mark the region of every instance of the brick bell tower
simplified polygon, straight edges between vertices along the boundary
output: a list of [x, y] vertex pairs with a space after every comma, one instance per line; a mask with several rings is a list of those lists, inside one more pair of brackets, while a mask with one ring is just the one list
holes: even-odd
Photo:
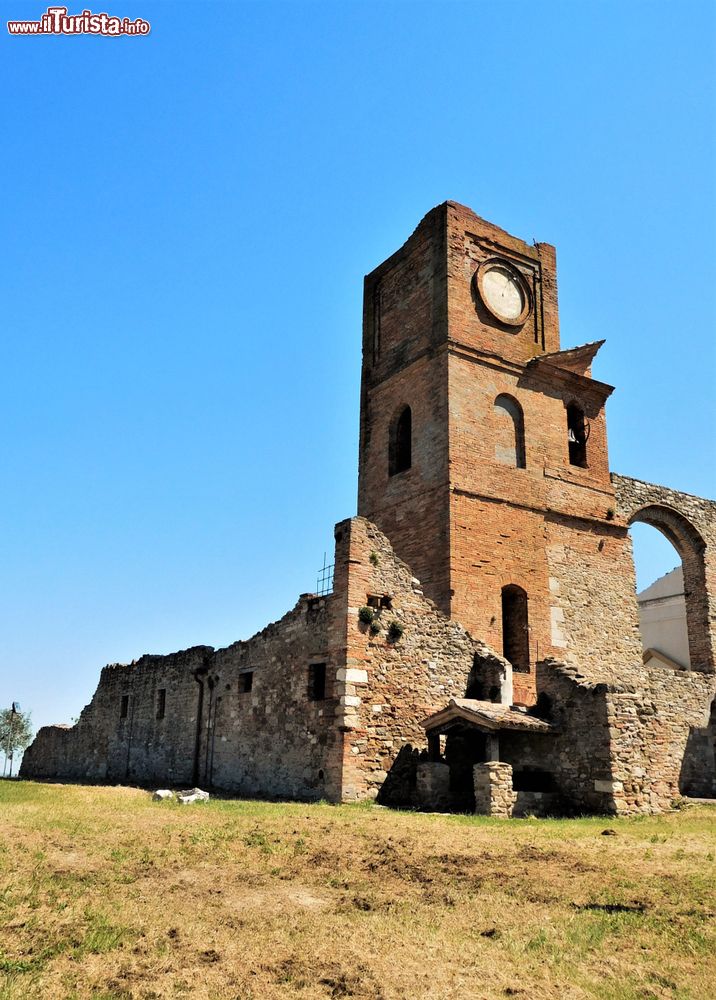
[[358, 513], [376, 523], [423, 584], [424, 592], [443, 610], [514, 663], [515, 702], [533, 701], [535, 662], [548, 656], [580, 662], [593, 657], [639, 655], [637, 617], [625, 647], [605, 646], [598, 604], [609, 617], [609, 574], [624, 573], [624, 547], [630, 545], [624, 524], [618, 523], [608, 464], [604, 405], [613, 388], [591, 378], [590, 364], [601, 343], [560, 351], [555, 249], [547, 243], [528, 245], [456, 203], [447, 201], [428, 213], [404, 245], [365, 278]]

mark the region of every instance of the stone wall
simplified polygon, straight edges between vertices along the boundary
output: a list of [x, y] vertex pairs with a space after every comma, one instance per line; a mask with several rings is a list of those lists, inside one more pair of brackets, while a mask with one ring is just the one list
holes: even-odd
[[716, 790], [713, 762], [713, 745], [709, 748], [708, 740], [701, 742], [696, 738], [709, 724], [711, 705], [716, 695], [716, 679], [711, 675], [659, 667], [644, 670], [610, 690], [607, 701], [612, 777], [617, 786], [615, 797], [617, 811], [655, 813], [668, 810], [681, 793], [713, 795]]
[[639, 631], [635, 578], [630, 538], [624, 525], [585, 523], [576, 531], [573, 523], [555, 513], [548, 518], [545, 542], [549, 569], [552, 641], [547, 655], [576, 665], [592, 679], [617, 678], [628, 665], [641, 663], [642, 646]]
[[[241, 794], [306, 798], [340, 798], [342, 737], [336, 727], [335, 650], [331, 647], [334, 599], [303, 596], [291, 612], [250, 639], [217, 651], [203, 646], [167, 656], [145, 656], [130, 665], [113, 665], [103, 669], [96, 693], [73, 728], [46, 727], [40, 731], [23, 759], [23, 777], [65, 778], [176, 786], [195, 784]], [[316, 663], [326, 664], [326, 696], [317, 701], [309, 699], [309, 669]], [[165, 692], [163, 718], [157, 718], [161, 690]]]
[[610, 727], [607, 702], [608, 686], [604, 681], [595, 682], [588, 679], [574, 665], [561, 663], [553, 659], [538, 662], [537, 675], [537, 687], [544, 710], [558, 731], [548, 745], [544, 765], [554, 776], [565, 812], [612, 813], [616, 811], [614, 795]]
[[668, 810], [681, 793], [713, 795], [716, 789], [710, 719], [716, 688], [716, 679], [709, 675], [666, 668], [625, 665], [620, 679], [592, 681], [573, 666], [548, 660], [538, 666], [538, 690], [548, 698], [552, 720], [559, 731], [545, 756], [545, 766], [552, 770], [565, 806], [577, 811], [620, 814], [657, 813]]
[[[193, 674], [207, 668], [214, 651], [209, 647], [200, 646], [167, 656], [144, 656], [129, 665], [112, 664], [103, 668], [96, 693], [73, 727], [43, 727], [23, 757], [21, 772], [23, 777], [61, 778], [116, 782], [157, 781], [179, 785], [192, 783], [196, 741], [198, 687]], [[159, 690], [166, 691], [164, 717], [157, 718]]]

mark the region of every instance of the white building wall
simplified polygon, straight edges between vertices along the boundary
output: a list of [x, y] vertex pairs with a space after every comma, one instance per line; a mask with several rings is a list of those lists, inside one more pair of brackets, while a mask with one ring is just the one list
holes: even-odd
[[690, 666], [682, 567], [680, 566], [656, 581], [637, 596], [641, 636], [644, 650], [651, 649], [664, 654], [684, 667]]

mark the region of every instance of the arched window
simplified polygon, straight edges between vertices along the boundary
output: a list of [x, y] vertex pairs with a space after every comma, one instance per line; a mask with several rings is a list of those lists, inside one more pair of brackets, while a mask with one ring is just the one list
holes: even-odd
[[392, 423], [389, 441], [389, 475], [394, 475], [411, 468], [412, 460], [412, 416], [410, 406], [405, 406], [398, 414]]
[[589, 435], [589, 429], [584, 412], [577, 403], [572, 402], [567, 405], [567, 421], [569, 464], [582, 467], [587, 467], [587, 442]]
[[526, 592], [519, 586], [512, 584], [502, 588], [502, 612], [503, 656], [512, 664], [513, 670], [520, 672], [529, 672], [530, 665], [528, 611], [528, 601]]
[[494, 403], [494, 411], [496, 428], [495, 451], [495, 457], [499, 462], [519, 468], [525, 468], [525, 449], [523, 412], [519, 402], [509, 395], [501, 394], [496, 399]]

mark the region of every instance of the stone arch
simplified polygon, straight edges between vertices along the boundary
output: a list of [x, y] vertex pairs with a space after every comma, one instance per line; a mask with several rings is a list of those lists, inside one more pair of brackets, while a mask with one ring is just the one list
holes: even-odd
[[647, 501], [638, 506], [628, 515], [628, 524], [645, 523], [659, 530], [676, 549], [682, 561], [691, 669], [703, 672], [714, 672], [714, 653], [705, 557], [706, 543], [700, 532], [686, 516], [667, 504]]

